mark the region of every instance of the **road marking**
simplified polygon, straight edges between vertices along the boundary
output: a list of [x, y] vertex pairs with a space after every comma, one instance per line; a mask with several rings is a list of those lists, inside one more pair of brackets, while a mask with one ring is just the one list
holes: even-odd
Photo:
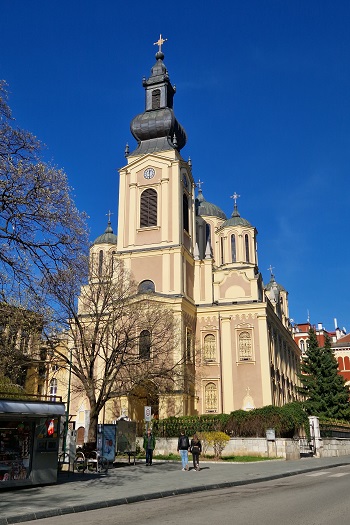
[[336, 473], [338, 474], [333, 474], [329, 476], [331, 477], [341, 477], [346, 476], [350, 473]]
[[320, 476], [328, 474], [330, 474], [330, 472], [326, 471], [328, 472], [317, 472], [309, 474], [306, 474], [306, 476], [313, 477]]

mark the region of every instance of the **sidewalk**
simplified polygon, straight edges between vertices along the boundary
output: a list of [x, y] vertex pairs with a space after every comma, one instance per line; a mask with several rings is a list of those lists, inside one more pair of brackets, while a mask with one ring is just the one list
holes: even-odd
[[329, 458], [306, 458], [294, 461], [275, 460], [251, 463], [227, 463], [201, 462], [201, 472], [192, 471], [186, 472], [181, 471], [181, 462], [172, 462], [156, 461], [150, 468], [143, 463], [112, 468], [105, 474], [76, 474], [64, 472], [60, 474], [58, 485], [21, 488], [9, 491], [0, 489], [0, 525], [7, 525], [36, 519], [119, 505], [150, 499], [154, 499], [197, 491], [210, 490], [265, 481], [317, 470], [350, 464], [350, 456]]

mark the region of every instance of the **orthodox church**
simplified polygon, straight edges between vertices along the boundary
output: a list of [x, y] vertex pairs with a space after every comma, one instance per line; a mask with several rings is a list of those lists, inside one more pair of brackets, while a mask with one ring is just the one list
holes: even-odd
[[[131, 132], [137, 144], [131, 152], [127, 146], [125, 152], [127, 164], [120, 169], [118, 223], [118, 235], [114, 234], [109, 220], [106, 231], [91, 245], [91, 255], [111, 254], [122, 259], [138, 284], [139, 293], [149, 293], [156, 299], [169, 305], [180, 320], [182, 348], [177, 349], [198, 376], [195, 382], [188, 386], [185, 380], [173, 394], [159, 395], [151, 411], [161, 418], [174, 415], [229, 413], [238, 409], [248, 410], [272, 404], [279, 406], [297, 399], [297, 392], [300, 351], [293, 339], [288, 309], [288, 295], [285, 289], [276, 282], [271, 268], [271, 281], [265, 286], [258, 267], [257, 230], [249, 221], [240, 216], [237, 204], [238, 194], [233, 194], [234, 208], [230, 218], [217, 206], [205, 199], [200, 182], [195, 184], [190, 160], [184, 160], [180, 153], [187, 140], [185, 131], [176, 118], [173, 106], [176, 87], [171, 84], [162, 49], [163, 40], [160, 36], [155, 62], [148, 79], [143, 79], [145, 94], [145, 110], [131, 121]], [[131, 400], [126, 397], [120, 400], [121, 406], [120, 412], [136, 419], [143, 418]]]

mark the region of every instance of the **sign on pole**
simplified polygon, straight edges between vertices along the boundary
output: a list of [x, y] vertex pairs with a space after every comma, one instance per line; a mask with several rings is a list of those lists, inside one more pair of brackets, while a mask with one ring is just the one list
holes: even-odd
[[151, 420], [151, 407], [149, 406], [145, 406], [144, 409], [144, 418], [146, 422], [150, 422]]

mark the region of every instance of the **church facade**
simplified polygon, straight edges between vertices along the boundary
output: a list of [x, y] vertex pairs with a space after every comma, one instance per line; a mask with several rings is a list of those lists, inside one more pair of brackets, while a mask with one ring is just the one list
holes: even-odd
[[[293, 339], [288, 310], [288, 294], [276, 281], [271, 272], [271, 281], [265, 286], [258, 266], [257, 229], [239, 214], [237, 203], [238, 195], [233, 194], [234, 206], [232, 216], [228, 218], [220, 208], [205, 199], [200, 182], [195, 184], [190, 161], [184, 160], [180, 152], [186, 142], [186, 133], [175, 117], [173, 106], [175, 87], [171, 84], [160, 43], [150, 78], [142, 80], [145, 91], [145, 110], [131, 121], [131, 131], [138, 144], [133, 151], [126, 150], [127, 164], [120, 169], [118, 220], [118, 234], [114, 234], [109, 221], [107, 229], [92, 245], [90, 254], [96, 257], [112, 255], [122, 260], [137, 282], [139, 294], [148, 293], [155, 300], [167, 304], [178, 319], [181, 332], [178, 354], [183, 356], [185, 365], [191, 368], [195, 380], [187, 384], [185, 379], [173, 393], [160, 394], [151, 411], [159, 417], [212, 413], [227, 413], [239, 409], [247, 410], [272, 404], [279, 406], [298, 398], [297, 392], [300, 351]], [[140, 409], [127, 396], [120, 400], [120, 413], [126, 413], [130, 418], [143, 419]]]

